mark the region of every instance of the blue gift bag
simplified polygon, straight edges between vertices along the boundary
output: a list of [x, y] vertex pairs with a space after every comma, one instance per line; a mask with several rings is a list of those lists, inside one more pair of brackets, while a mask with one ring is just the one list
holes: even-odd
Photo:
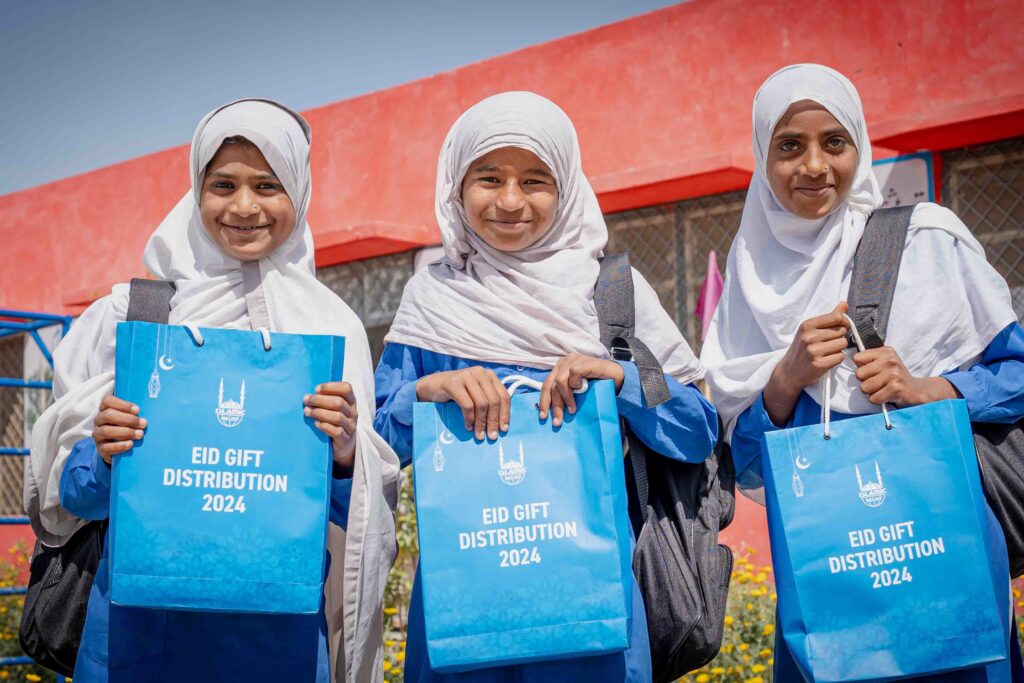
[[772, 556], [775, 567], [781, 632], [799, 668], [809, 681], [843, 681], [890, 678], [945, 671], [1000, 661], [1007, 656], [1008, 615], [1000, 615], [998, 591], [1008, 591], [1006, 568], [991, 566], [990, 532], [966, 405], [963, 400], [949, 400], [891, 412], [769, 433], [764, 437], [765, 488]]
[[577, 397], [577, 413], [567, 414], [561, 429], [539, 420], [536, 391], [512, 395], [510, 429], [495, 442], [477, 442], [465, 427], [462, 413], [456, 403], [416, 403], [414, 411], [414, 466], [424, 612], [430, 665], [434, 670], [446, 672], [621, 651], [627, 647], [632, 594], [629, 536], [622, 449], [613, 381], [596, 381]]
[[345, 340], [339, 337], [272, 333], [268, 351], [259, 332], [203, 328], [201, 347], [184, 327], [134, 322], [117, 325], [115, 395], [140, 406], [140, 414], [149, 421], [145, 435], [128, 454], [114, 459], [110, 523], [111, 600], [121, 605], [170, 609], [275, 613], [315, 613], [319, 611], [324, 572], [332, 455], [330, 441], [303, 414], [303, 397], [320, 383], [341, 378]]

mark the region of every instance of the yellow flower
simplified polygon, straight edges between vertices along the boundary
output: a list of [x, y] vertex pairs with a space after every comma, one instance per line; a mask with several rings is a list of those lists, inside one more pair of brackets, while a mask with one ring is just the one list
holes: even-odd
[[711, 669], [711, 673], [715, 675], [721, 675], [725, 673], [725, 668], [720, 666], [719, 667], [715, 667]]
[[746, 679], [745, 683], [763, 683], [763, 678], [760, 676], [754, 676], [756, 677], [751, 677], [747, 679]]
[[385, 646], [389, 647], [393, 647], [395, 645], [395, 641], [393, 640], [385, 640], [384, 642]]
[[730, 643], [726, 643], [728, 644], [723, 645], [721, 649], [723, 653], [729, 654], [733, 652], [734, 646], [734, 645]]
[[760, 572], [756, 575], [754, 580], [759, 583], [763, 583], [767, 578], [767, 574], [762, 571], [763, 572]]
[[763, 629], [762, 634], [766, 636], [773, 634], [775, 628], [774, 624], [766, 624]]
[[42, 679], [41, 677], [35, 674], [27, 674], [26, 676], [26, 680], [31, 682], [33, 683], [37, 683], [41, 681]]
[[396, 654], [396, 658], [399, 662], [404, 661], [405, 657], [405, 652], [403, 651]]
[[696, 683], [706, 683], [710, 680], [710, 676], [703, 673], [696, 676]]
[[0, 679], [4, 679], [8, 678], [9, 674], [9, 672], [5, 670], [1, 670], [3, 671], [0, 671]]
[[385, 672], [391, 670], [392, 666], [391, 662], [385, 660], [383, 663], [383, 669]]
[[738, 650], [742, 652], [747, 650], [750, 646], [746, 643], [740, 643], [737, 647]]
[[745, 605], [745, 609], [750, 610], [752, 610], [754, 607], [753, 603], [749, 602], [748, 601]]
[[774, 658], [770, 658], [768, 662], [769, 667], [774, 665]]
[[385, 608], [382, 612], [386, 615], [393, 615], [397, 614], [397, 609], [395, 608]]
[[762, 657], [770, 657], [772, 654], [772, 650], [768, 648], [764, 648], [758, 653]]
[[751, 667], [751, 671], [754, 673], [761, 673], [765, 671], [766, 667], [760, 664], [756, 664]]
[[727, 615], [724, 619], [724, 623], [727, 627], [728, 626], [734, 623], [735, 619], [731, 615]]

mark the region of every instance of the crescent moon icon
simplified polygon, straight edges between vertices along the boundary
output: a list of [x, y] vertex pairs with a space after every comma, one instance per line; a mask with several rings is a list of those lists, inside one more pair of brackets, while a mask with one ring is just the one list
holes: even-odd
[[175, 366], [173, 360], [174, 359], [168, 359], [166, 355], [162, 355], [159, 360], [159, 364], [160, 368], [166, 371], [173, 370]]
[[798, 469], [805, 470], [810, 467], [810, 462], [802, 454], [795, 459], [795, 465]]
[[452, 433], [447, 430], [442, 430], [439, 435], [438, 438], [441, 443], [445, 445], [449, 445], [454, 443], [454, 437]]

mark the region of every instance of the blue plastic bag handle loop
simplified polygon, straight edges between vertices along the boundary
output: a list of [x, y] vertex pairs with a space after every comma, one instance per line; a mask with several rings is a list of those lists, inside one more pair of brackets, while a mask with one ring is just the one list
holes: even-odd
[[[825, 374], [824, 398], [823, 403], [824, 425], [824, 439], [827, 440], [831, 438], [830, 431], [830, 425], [832, 378], [833, 369]], [[858, 351], [862, 352], [866, 350], [860, 334], [856, 326], [852, 320], [848, 315], [842, 314], [848, 323]], [[887, 431], [893, 429], [893, 425], [890, 419], [888, 411], [884, 402], [881, 407]]]
[[[202, 347], [205, 341], [201, 332], [198, 326], [191, 324], [185, 324], [184, 326], [198, 347]], [[272, 347], [270, 331], [264, 327], [260, 327], [255, 330], [260, 333], [265, 351], [270, 351]]]
[[[521, 387], [527, 387], [539, 391], [543, 386], [542, 382], [530, 378], [523, 375], [509, 375], [501, 380], [502, 384], [507, 384], [507, 390], [510, 396], [514, 395], [515, 391]], [[580, 388], [574, 389], [574, 393], [579, 394], [586, 392], [589, 385], [587, 378], [581, 378], [582, 383]]]

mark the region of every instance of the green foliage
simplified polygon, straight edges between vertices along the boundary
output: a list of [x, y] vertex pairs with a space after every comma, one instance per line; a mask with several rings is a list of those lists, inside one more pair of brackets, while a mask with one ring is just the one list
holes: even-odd
[[418, 555], [418, 542], [413, 487], [412, 467], [404, 470], [396, 516], [398, 547], [398, 556], [390, 574], [385, 591], [384, 606], [385, 645], [384, 652], [384, 677], [387, 682], [401, 683], [403, 679], [408, 611]]

